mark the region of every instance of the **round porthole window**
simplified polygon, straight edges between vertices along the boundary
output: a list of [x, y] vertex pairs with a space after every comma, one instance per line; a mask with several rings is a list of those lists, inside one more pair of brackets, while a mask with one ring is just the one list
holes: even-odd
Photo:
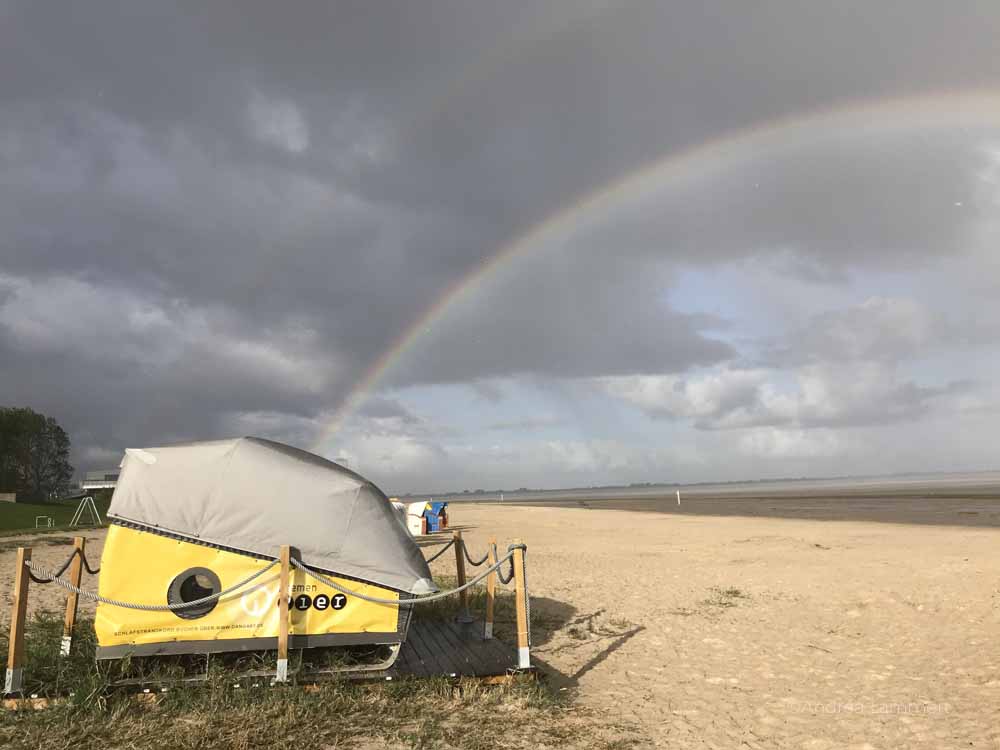
[[[167, 597], [168, 604], [174, 604], [192, 602], [221, 592], [221, 584], [217, 575], [209, 569], [202, 567], [194, 567], [186, 570], [175, 577], [168, 588]], [[214, 609], [218, 599], [194, 606], [171, 610], [179, 617], [185, 619], [196, 619], [204, 616]]]

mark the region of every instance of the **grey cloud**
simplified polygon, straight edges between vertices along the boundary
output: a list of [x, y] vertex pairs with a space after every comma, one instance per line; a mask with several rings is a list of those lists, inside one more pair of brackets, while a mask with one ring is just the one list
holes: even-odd
[[366, 401], [359, 411], [362, 416], [378, 419], [397, 419], [406, 424], [415, 424], [420, 421], [418, 417], [396, 400], [387, 398], [376, 397]]
[[563, 377], [609, 373], [681, 371], [695, 365], [711, 365], [735, 356], [731, 345], [700, 333], [715, 321], [711, 316], [683, 314], [671, 309], [663, 297], [669, 280], [656, 265], [637, 263], [626, 257], [609, 259], [566, 253], [550, 253], [528, 260], [513, 279], [481, 289], [477, 306], [460, 310], [437, 325], [395, 374], [402, 381], [452, 383], [475, 379], [485, 374], [495, 378], [526, 373]]
[[767, 427], [806, 429], [856, 427], [913, 421], [938, 409], [962, 410], [958, 398], [982, 393], [984, 384], [971, 379], [955, 379], [923, 384], [909, 375], [911, 362], [934, 357], [948, 351], [982, 347], [993, 325], [966, 321], [907, 298], [872, 297], [856, 305], [813, 315], [778, 341], [758, 342], [759, 354], [745, 358], [757, 367], [730, 366], [695, 375], [636, 375], [599, 379], [600, 386], [612, 395], [634, 405], [653, 418], [689, 421], [695, 428], [709, 430]]
[[533, 418], [526, 418], [497, 422], [488, 425], [487, 429], [498, 431], [506, 431], [527, 432], [541, 430], [560, 425], [563, 421], [558, 418], [550, 416], [541, 416]]
[[501, 383], [483, 379], [478, 379], [471, 382], [469, 385], [475, 394], [482, 399], [490, 403], [496, 404], [502, 402], [506, 397], [506, 392]]
[[940, 130], [930, 139], [927, 132], [907, 133], [903, 121], [899, 132], [877, 135], [847, 132], [822, 136], [806, 148], [758, 154], [748, 162], [730, 167], [714, 162], [706, 174], [664, 188], [641, 198], [580, 240], [588, 248], [624, 246], [632, 252], [686, 264], [702, 266], [755, 257], [792, 277], [822, 283], [843, 283], [861, 269], [901, 271], [919, 268], [946, 255], [967, 256], [971, 250], [967, 228], [983, 208], [974, 174], [983, 166], [982, 143], [989, 129], [979, 132]]
[[307, 332], [283, 327], [263, 334], [222, 310], [204, 309], [65, 279], [36, 282], [13, 279], [16, 290], [0, 308], [0, 373], [4, 402], [27, 404], [58, 417], [73, 434], [78, 449], [92, 455], [136, 445], [229, 434], [226, 427], [234, 414], [259, 412], [263, 407], [292, 421], [314, 415], [317, 398], [338, 375], [335, 361], [320, 354]]
[[874, 426], [913, 421], [930, 413], [935, 407], [955, 405], [946, 400], [974, 393], [981, 386], [972, 380], [958, 380], [939, 385], [922, 385], [900, 376], [893, 367], [872, 363], [848, 365], [813, 365], [794, 372], [791, 386], [784, 382], [789, 378], [777, 371], [759, 370], [754, 371], [724, 370], [699, 377], [633, 376], [603, 379], [600, 384], [608, 393], [637, 407], [653, 418], [689, 421], [700, 430], [738, 430], [763, 427], [806, 429]]
[[860, 304], [847, 309], [827, 312], [813, 316], [802, 326], [793, 330], [782, 343], [772, 348], [763, 355], [763, 361], [788, 365], [812, 362], [847, 361], [873, 361], [894, 362], [919, 356], [951, 342], [954, 328], [942, 315], [911, 299], [872, 297]]
[[[643, 2], [582, 14], [575, 3], [298, 3], [287, 5], [253, 1], [187, 9], [103, 1], [57, 8], [33, 1], [2, 4], [0, 57], [0, 220], [0, 274], [40, 289], [61, 279], [92, 289], [85, 303], [53, 299], [42, 330], [28, 331], [0, 288], [3, 395], [64, 415], [85, 454], [174, 437], [202, 437], [245, 426], [305, 440], [380, 355], [455, 283], [531, 226], [594, 189], [668, 153], [776, 117], [848, 100], [996, 84], [998, 15], [988, 6], [962, 14], [937, 2], [894, 8], [863, 3], [808, 7], [796, 3], [663, 5]], [[963, 193], [969, 133], [934, 140], [825, 146], [763, 165], [760, 191], [747, 192], [748, 173], [728, 174], [659, 208], [656, 219], [626, 213], [564, 253], [556, 251], [522, 268], [523, 278], [482, 292], [481, 305], [456, 311], [393, 376], [393, 383], [472, 382], [517, 372], [560, 377], [673, 372], [730, 360], [733, 347], [709, 335], [721, 322], [682, 314], [661, 301], [679, 264], [712, 264], [762, 252], [789, 252], [788, 271], [837, 281], [850, 265], [900, 265], [959, 248], [963, 222], [949, 202]], [[113, 318], [124, 309], [146, 305], [170, 323], [146, 338]], [[407, 444], [411, 456], [438, 454]]]

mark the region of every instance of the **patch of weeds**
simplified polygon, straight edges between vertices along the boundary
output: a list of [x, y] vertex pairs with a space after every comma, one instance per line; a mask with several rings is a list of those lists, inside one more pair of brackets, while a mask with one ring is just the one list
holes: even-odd
[[711, 595], [709, 598], [702, 600], [701, 605], [710, 606], [721, 608], [729, 608], [737, 606], [740, 600], [746, 600], [750, 598], [750, 595], [740, 589], [733, 587], [721, 588], [723, 587], [711, 587], [709, 590]]
[[669, 614], [686, 617], [688, 616], [692, 616], [697, 614], [697, 610], [681, 607], [683, 608], [676, 608], [669, 611]]

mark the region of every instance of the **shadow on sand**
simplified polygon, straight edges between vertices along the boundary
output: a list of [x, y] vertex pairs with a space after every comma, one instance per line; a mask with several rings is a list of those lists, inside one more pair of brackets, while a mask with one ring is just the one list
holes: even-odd
[[645, 626], [631, 623], [608, 622], [605, 618], [605, 609], [601, 608], [589, 613], [578, 614], [576, 608], [564, 602], [546, 597], [532, 597], [532, 645], [534, 649], [550, 644], [558, 633], [566, 634], [567, 640], [560, 645], [548, 650], [546, 654], [556, 654], [581, 649], [586, 649], [593, 652], [585, 662], [571, 673], [561, 671], [539, 655], [537, 650], [532, 653], [532, 663], [542, 671], [555, 688], [574, 689], [582, 677], [609, 658], [635, 636], [645, 630]]

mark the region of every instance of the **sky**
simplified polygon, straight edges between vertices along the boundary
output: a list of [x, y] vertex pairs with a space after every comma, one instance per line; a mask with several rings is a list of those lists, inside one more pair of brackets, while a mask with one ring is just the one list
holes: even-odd
[[0, 1], [0, 404], [31, 407], [57, 418], [70, 433], [78, 472], [116, 466], [125, 448], [243, 435], [268, 437], [341, 459], [392, 492], [723, 480], [998, 468], [995, 434], [1000, 403], [1000, 10], [996, 3], [590, 2], [585, 0], [373, 2], [49, 3]]

